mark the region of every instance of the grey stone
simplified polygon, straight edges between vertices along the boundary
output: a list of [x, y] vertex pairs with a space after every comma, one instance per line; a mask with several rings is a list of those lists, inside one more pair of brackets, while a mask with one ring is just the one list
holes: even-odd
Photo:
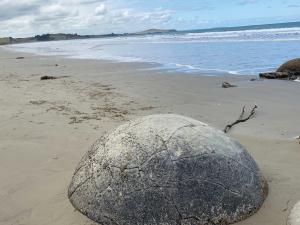
[[95, 143], [82, 159], [76, 170], [69, 188], [68, 196], [74, 207], [91, 219], [105, 225], [157, 225], [228, 224], [243, 220], [256, 212], [262, 206], [267, 194], [267, 185], [256, 163], [244, 147], [222, 132], [194, 119], [181, 116], [168, 114], [169, 115], [154, 115], [141, 118], [121, 126], [110, 134], [104, 136]]
[[289, 61], [280, 66], [276, 72], [271, 72], [261, 73], [259, 74], [260, 78], [267, 79], [276, 79], [291, 80], [295, 80], [298, 78], [300, 78], [300, 58], [298, 58]]
[[223, 88], [229, 88], [238, 87], [235, 85], [233, 85], [228, 82], [223, 82], [222, 85]]
[[265, 73], [261, 73], [259, 74], [260, 78], [267, 79], [278, 79], [289, 80], [293, 80], [297, 79], [297, 76], [300, 75], [300, 74], [296, 75], [298, 74], [294, 72], [267, 72]]

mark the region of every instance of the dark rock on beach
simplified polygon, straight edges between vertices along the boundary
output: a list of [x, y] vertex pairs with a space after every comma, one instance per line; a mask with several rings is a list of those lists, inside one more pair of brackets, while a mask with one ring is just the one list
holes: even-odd
[[57, 77], [51, 76], [43, 76], [39, 79], [44, 80], [50, 80], [59, 79]]
[[233, 85], [227, 82], [223, 82], [222, 85], [223, 88], [229, 88], [238, 87], [235, 85]]
[[296, 59], [294, 59], [287, 62], [280, 66], [278, 70], [275, 72], [271, 72], [261, 73], [259, 74], [260, 78], [269, 79], [276, 79], [291, 80], [295, 80], [300, 77], [300, 58]]
[[293, 80], [297, 79], [297, 75], [298, 76], [300, 76], [300, 74], [298, 75], [296, 74], [298, 73], [290, 72], [269, 72], [265, 73], [260, 73], [260, 78], [267, 79], [278, 79], [289, 80]]

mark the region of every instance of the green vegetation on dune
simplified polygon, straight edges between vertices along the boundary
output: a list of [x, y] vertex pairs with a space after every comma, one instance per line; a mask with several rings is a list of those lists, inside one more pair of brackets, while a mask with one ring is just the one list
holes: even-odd
[[12, 43], [11, 42], [11, 38], [7, 37], [3, 37], [5, 38], [0, 38], [0, 45], [4, 45]]
[[57, 34], [47, 34], [37, 35], [33, 37], [21, 38], [15, 38], [7, 37], [1, 38], [0, 36], [0, 45], [14, 44], [23, 43], [35, 42], [50, 41], [69, 40], [80, 39], [99, 38], [111, 37], [122, 36], [126, 36], [131, 34], [117, 34], [111, 33], [113, 34], [97, 35], [87, 35], [69, 34], [59, 33]]
[[114, 34], [115, 33], [100, 35], [88, 35], [68, 34], [61, 33], [55, 34], [47, 34], [37, 35], [33, 37], [21, 38], [10, 38], [12, 37], [6, 38], [0, 38], [0, 45], [12, 44], [23, 43], [34, 42], [49, 41], [70, 40], [79, 39], [100, 38], [116, 37], [129, 36], [145, 35], [164, 34], [174, 32], [176, 32], [176, 30], [169, 30], [155, 29], [152, 29], [141, 32], [134, 33]]

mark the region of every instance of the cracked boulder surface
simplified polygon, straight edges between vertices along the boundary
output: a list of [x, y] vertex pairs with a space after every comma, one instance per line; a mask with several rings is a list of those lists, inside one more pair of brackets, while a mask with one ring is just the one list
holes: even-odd
[[256, 163], [243, 146], [222, 132], [194, 119], [171, 114], [142, 117], [119, 127], [111, 133], [102, 137], [90, 148], [77, 167], [69, 187], [68, 196], [74, 207], [91, 219], [103, 225], [196, 225], [216, 224], [221, 225], [234, 223], [245, 219], [258, 211], [267, 196], [267, 185]]

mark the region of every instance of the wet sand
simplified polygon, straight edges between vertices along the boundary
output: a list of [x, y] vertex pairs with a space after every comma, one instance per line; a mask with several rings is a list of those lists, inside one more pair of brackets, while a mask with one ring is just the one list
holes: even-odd
[[[300, 200], [300, 143], [292, 137], [300, 135], [299, 107], [300, 84], [296, 82], [280, 81], [249, 81], [249, 77], [210, 77], [197, 74], [183, 74], [151, 69], [154, 65], [139, 63], [118, 63], [106, 61], [66, 59], [9, 52], [0, 48], [0, 194], [0, 225], [42, 225], [46, 224], [61, 225], [89, 225], [94, 223], [74, 210], [67, 198], [67, 189], [76, 165], [91, 144], [104, 133], [129, 120], [140, 116], [158, 113], [177, 113], [194, 118], [221, 129], [238, 118], [244, 105], [249, 109], [256, 104], [259, 108], [254, 118], [233, 128], [229, 134], [241, 142], [255, 158], [269, 183], [270, 191], [268, 198], [260, 211], [250, 218], [237, 224], [244, 225], [284, 225], [290, 210], [295, 203]], [[237, 84], [238, 88], [221, 89], [222, 80]], [[62, 77], [60, 79], [41, 81], [40, 77], [45, 75]], [[21, 56], [25, 59], [15, 59]]]

